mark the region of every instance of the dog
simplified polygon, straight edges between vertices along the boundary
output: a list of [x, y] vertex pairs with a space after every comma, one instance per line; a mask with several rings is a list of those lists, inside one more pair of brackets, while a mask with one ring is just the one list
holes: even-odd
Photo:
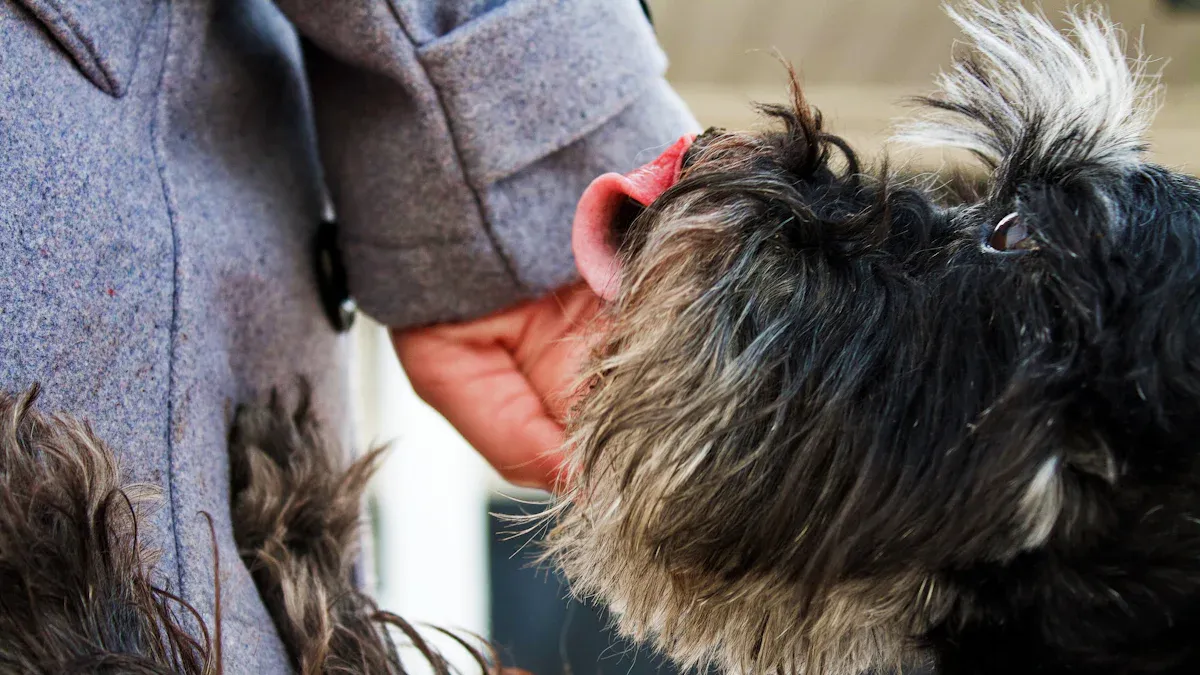
[[[214, 588], [217, 605], [211, 622], [169, 589], [154, 567], [159, 555], [137, 530], [160, 496], [158, 487], [129, 483], [113, 453], [84, 422], [64, 414], [44, 414], [35, 407], [40, 391], [37, 386], [17, 396], [0, 393], [0, 671], [7, 673], [117, 673], [219, 675], [226, 665], [221, 658], [220, 572], [214, 537]], [[436, 675], [450, 675], [451, 665], [404, 619], [380, 609], [352, 580], [358, 552], [362, 494], [384, 449], [373, 450], [343, 470], [334, 459], [342, 455], [324, 439], [312, 414], [309, 387], [301, 381], [292, 406], [277, 391], [265, 404], [244, 406], [236, 413], [230, 438], [232, 518], [237, 545], [297, 671], [303, 675], [330, 673], [400, 675], [406, 672], [391, 632], [399, 632]], [[483, 673], [497, 673], [495, 654], [449, 632], [475, 658]]]
[[792, 105], [763, 107], [774, 128], [754, 133], [713, 130], [682, 140], [638, 172], [599, 177], [581, 199], [572, 237], [581, 275], [608, 304], [567, 443], [569, 488], [551, 508], [546, 557], [562, 568], [576, 594], [608, 604], [622, 633], [656, 646], [682, 666], [746, 675], [849, 675], [931, 665], [944, 675], [1200, 673], [1200, 615], [1200, 181], [1148, 161], [1146, 135], [1162, 96], [1147, 58], [1127, 55], [1125, 34], [1098, 9], [1073, 10], [1062, 33], [1038, 11], [983, 1], [950, 11], [969, 41], [900, 140], [964, 149], [979, 161], [958, 179], [869, 168], [804, 99], [794, 76]]
[[[581, 275], [608, 304], [581, 398], [569, 421], [567, 488], [546, 515], [554, 523], [545, 553], [568, 577], [575, 593], [608, 603], [624, 633], [655, 645], [684, 667], [715, 667], [736, 675], [849, 675], [929, 664], [945, 675], [1200, 673], [1200, 465], [1200, 181], [1146, 161], [1146, 134], [1160, 95], [1145, 59], [1125, 56], [1122, 33], [1097, 10], [1076, 11], [1067, 37], [1034, 11], [978, 3], [953, 14], [974, 44], [924, 101], [931, 114], [904, 132], [910, 141], [965, 148], [982, 162], [980, 175], [915, 175], [866, 169], [848, 143], [828, 132], [794, 81], [792, 105], [763, 108], [779, 128], [764, 133], [710, 132], [683, 139], [647, 168], [599, 178], [581, 198], [573, 238]], [[136, 527], [155, 500], [155, 489], [127, 483], [112, 452], [82, 421], [37, 410], [37, 390], [0, 397], [0, 670], [22, 672], [221, 673], [220, 609], [210, 624], [155, 576], [155, 553]], [[389, 627], [399, 630], [442, 675], [449, 667], [403, 619], [380, 611], [351, 581], [360, 498], [378, 452], [340, 472], [311, 415], [304, 387], [295, 406], [279, 397], [237, 413], [230, 441], [234, 536], [295, 666], [303, 673], [403, 673]], [[474, 651], [485, 673], [496, 659]]]

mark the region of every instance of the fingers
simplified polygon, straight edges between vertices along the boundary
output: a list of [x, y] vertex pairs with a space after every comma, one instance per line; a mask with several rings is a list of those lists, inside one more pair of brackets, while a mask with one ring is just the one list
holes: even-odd
[[564, 428], [550, 416], [539, 394], [518, 367], [513, 357], [505, 348], [494, 342], [464, 341], [458, 333], [447, 335], [434, 328], [393, 335], [396, 350], [417, 394], [445, 417], [460, 433], [505, 479], [518, 485], [546, 489], [552, 486], [559, 471], [558, 451], [564, 440]]
[[590, 341], [600, 334], [596, 323], [601, 301], [585, 286], [580, 284], [562, 290], [544, 301], [546, 311], [534, 311], [521, 334], [519, 344], [510, 345], [517, 360], [527, 372], [535, 390], [541, 394], [544, 403], [553, 419], [563, 422], [578, 395], [582, 368], [594, 346]]
[[545, 297], [478, 320], [393, 333], [393, 341], [398, 355], [417, 394], [444, 416], [501, 475], [515, 484], [546, 489], [553, 486], [561, 474], [561, 449], [565, 441], [563, 423], [577, 391], [578, 378], [590, 347], [584, 339], [601, 303], [584, 284], [576, 284]]

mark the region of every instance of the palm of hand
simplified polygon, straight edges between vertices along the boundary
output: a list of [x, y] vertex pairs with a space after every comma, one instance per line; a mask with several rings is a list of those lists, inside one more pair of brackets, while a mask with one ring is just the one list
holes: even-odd
[[540, 299], [474, 321], [393, 332], [393, 344], [416, 393], [439, 412], [475, 447], [504, 478], [518, 485], [548, 489], [555, 486], [561, 467], [560, 449], [564, 440], [563, 422], [587, 349], [582, 332], [597, 314], [601, 301], [580, 283]]

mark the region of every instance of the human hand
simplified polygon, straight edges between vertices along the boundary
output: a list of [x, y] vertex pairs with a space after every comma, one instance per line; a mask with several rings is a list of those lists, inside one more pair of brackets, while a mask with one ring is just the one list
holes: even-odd
[[463, 435], [506, 480], [521, 486], [553, 489], [560, 476], [561, 462], [560, 449], [564, 440], [563, 420], [569, 408], [572, 389], [587, 354], [582, 332], [597, 314], [601, 301], [583, 284], [574, 284], [547, 296], [474, 321], [392, 332], [393, 344], [416, 393], [440, 413]]

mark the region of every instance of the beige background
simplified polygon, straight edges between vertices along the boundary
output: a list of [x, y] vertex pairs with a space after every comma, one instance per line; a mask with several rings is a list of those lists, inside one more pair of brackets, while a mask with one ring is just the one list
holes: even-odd
[[[933, 75], [948, 63], [958, 31], [935, 0], [651, 0], [651, 6], [661, 42], [672, 61], [669, 77], [705, 125], [743, 128], [756, 123], [751, 101], [781, 101], [785, 95], [784, 71], [773, 55], [776, 50], [797, 66], [810, 100], [825, 113], [831, 128], [868, 153], [877, 152], [888, 135], [891, 121], [905, 114], [904, 98], [929, 91]], [[1155, 160], [1196, 172], [1200, 160], [1200, 13], [1171, 12], [1159, 0], [1114, 0], [1103, 4], [1134, 40], [1141, 36], [1145, 52], [1165, 64], [1166, 104], [1154, 129]], [[1056, 20], [1068, 6], [1080, 4], [1063, 0], [1048, 0], [1040, 4]]]

